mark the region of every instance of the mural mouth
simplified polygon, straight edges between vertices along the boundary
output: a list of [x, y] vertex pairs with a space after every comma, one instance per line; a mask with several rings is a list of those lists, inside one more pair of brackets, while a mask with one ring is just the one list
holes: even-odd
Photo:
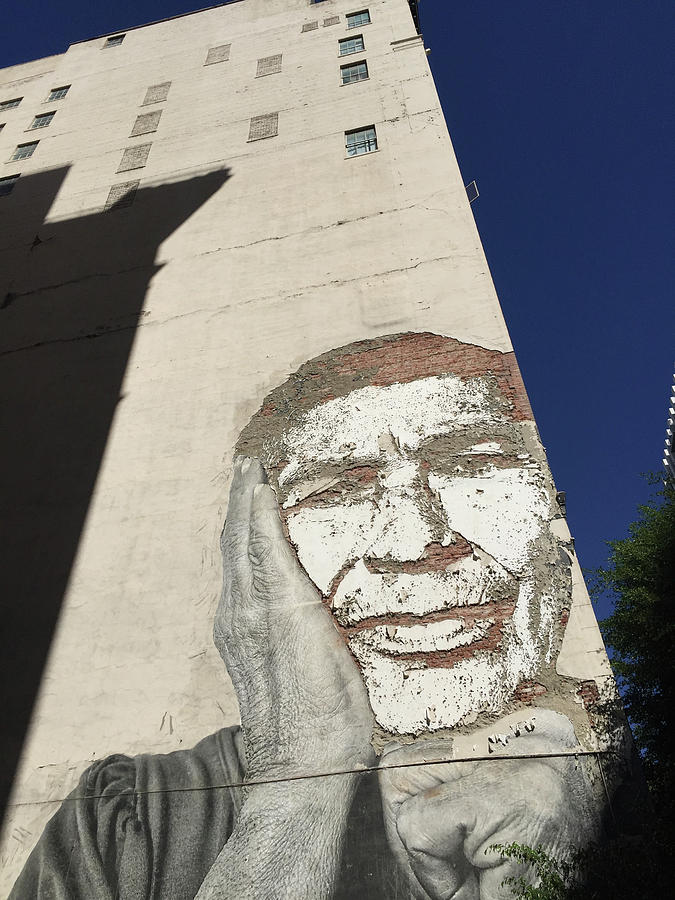
[[421, 616], [388, 614], [381, 616], [373, 616], [343, 628], [351, 649], [359, 659], [374, 653], [402, 663], [416, 663], [430, 667], [449, 667], [482, 651], [494, 651], [500, 646], [505, 623], [512, 617], [515, 606], [515, 599], [489, 601], [479, 606], [458, 607]]
[[[339, 624], [349, 632], [361, 632], [380, 628], [389, 629], [388, 642], [392, 641], [391, 628], [405, 628], [398, 640], [387, 644], [392, 652], [404, 652], [403, 643], [421, 638], [415, 628], [423, 628], [428, 639], [436, 632], [444, 650], [486, 639], [488, 627], [498, 626], [512, 614], [515, 603], [511, 598], [518, 596], [518, 580], [495, 560], [478, 548], [472, 548], [470, 553], [454, 551], [451, 562], [445, 548], [441, 548], [432, 561], [427, 558], [417, 561], [374, 565], [370, 560], [359, 559], [344, 570], [326, 599]], [[426, 652], [426, 644], [416, 649]]]

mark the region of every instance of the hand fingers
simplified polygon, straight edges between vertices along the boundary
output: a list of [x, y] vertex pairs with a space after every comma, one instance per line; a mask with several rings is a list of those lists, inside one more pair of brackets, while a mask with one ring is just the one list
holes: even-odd
[[267, 484], [258, 484], [253, 488], [250, 522], [249, 547], [248, 551], [251, 562], [261, 575], [287, 577], [303, 573], [284, 534], [275, 491]]
[[464, 853], [465, 823], [455, 817], [453, 808], [445, 796], [440, 804], [434, 801], [437, 793], [446, 794], [445, 786], [412, 798], [402, 806], [395, 826], [401, 843], [405, 848], [410, 868], [416, 880], [431, 897], [441, 897], [456, 900], [479, 900], [478, 875]]
[[221, 546], [223, 561], [223, 589], [219, 608], [214, 625], [217, 643], [223, 654], [234, 622], [240, 620], [242, 615], [241, 604], [249, 595], [252, 580], [251, 565], [248, 554], [251, 511], [254, 489], [256, 485], [266, 482], [266, 475], [259, 460], [239, 456], [235, 459], [226, 520], [221, 540]]
[[[379, 777], [385, 805], [395, 807], [401, 803], [440, 784], [453, 783], [472, 773], [477, 763], [462, 763], [452, 762], [452, 746], [446, 739], [420, 741], [406, 746], [393, 743], [386, 746], [381, 758]], [[430, 765], [418, 765], [429, 761]]]
[[499, 886], [504, 877], [519, 873], [521, 866], [488, 849], [495, 843], [508, 844], [514, 841], [532, 846], [542, 845], [554, 851], [568, 841], [570, 812], [566, 808], [566, 793], [557, 773], [542, 763], [528, 765], [526, 772], [503, 763], [499, 773], [482, 768], [452, 783], [445, 783], [409, 799], [400, 805], [396, 823], [398, 835], [407, 852], [410, 864], [418, 880], [432, 896], [463, 897], [460, 887], [470, 896], [479, 879], [482, 893], [485, 884], [485, 896], [501, 896]]
[[225, 525], [223, 533], [223, 542], [227, 537], [242, 531], [248, 531], [250, 520], [253, 489], [256, 484], [265, 483], [267, 479], [266, 474], [259, 460], [241, 456], [235, 458]]

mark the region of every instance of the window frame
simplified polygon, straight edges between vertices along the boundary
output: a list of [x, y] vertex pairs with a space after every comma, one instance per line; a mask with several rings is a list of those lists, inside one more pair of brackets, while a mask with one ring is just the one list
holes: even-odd
[[[338, 40], [338, 59], [348, 55], [365, 52], [365, 43], [362, 35], [359, 34], [352, 37], [346, 37]], [[352, 49], [342, 52], [342, 47], [343, 45], [360, 39], [362, 45], [360, 49], [358, 48]]]
[[[275, 74], [282, 74], [283, 58], [283, 53], [278, 53], [257, 59], [256, 78], [266, 77]], [[270, 67], [266, 72], [265, 67]], [[279, 66], [276, 68], [272, 67], [275, 65]]]
[[[41, 113], [35, 115], [32, 122], [27, 130], [30, 131], [47, 127], [50, 125], [54, 118], [56, 111], [50, 111], [52, 112]], [[39, 119], [47, 119], [49, 120], [41, 124], [37, 124]]]
[[[279, 112], [275, 111], [270, 113], [253, 116], [249, 118], [249, 130], [247, 143], [270, 139], [279, 136]], [[264, 134], [256, 134], [257, 126], [266, 121], [270, 123], [274, 123], [274, 130]]]
[[[28, 159], [32, 157], [40, 141], [35, 141], [27, 142], [17, 145], [9, 160], [14, 162]], [[20, 151], [25, 148], [32, 148], [29, 153], [24, 154], [20, 154]]]
[[131, 138], [157, 132], [161, 118], [163, 110], [159, 109], [138, 114], [131, 130], [129, 137]]
[[[373, 125], [345, 131], [344, 138], [346, 158], [351, 158], [379, 151], [379, 146], [377, 136], [376, 127], [374, 123]], [[355, 141], [350, 145], [348, 138], [352, 135], [366, 134], [371, 131], [373, 134], [373, 138], [367, 137], [360, 141]], [[350, 146], [354, 147], [364, 143], [366, 149], [352, 153], [349, 152]], [[374, 142], [374, 147], [368, 146]]]
[[[12, 193], [16, 184], [20, 177], [21, 173], [15, 174], [17, 175], [0, 176], [0, 198], [8, 196]], [[3, 188], [3, 185], [5, 185], [7, 189]]]
[[0, 101], [0, 112], [4, 112], [4, 111], [17, 108], [20, 104], [24, 98], [23, 97], [14, 98], [4, 101]]
[[[173, 82], [169, 81], [147, 86], [144, 98], [140, 106], [142, 107], [167, 102], [169, 93], [172, 83]], [[160, 95], [160, 99], [151, 99], [154, 95], [150, 92], [160, 93]], [[165, 96], [161, 96], [162, 92]], [[164, 90], [159, 91], [160, 88]]]
[[[149, 156], [152, 146], [152, 142], [148, 142], [141, 144], [135, 144], [123, 149], [119, 165], [115, 174], [118, 174], [146, 167]], [[139, 156], [134, 156], [136, 152]]]
[[[366, 58], [361, 60], [351, 62], [340, 66], [341, 82], [342, 86], [353, 84], [369, 79], [369, 72]], [[362, 77], [352, 78], [345, 80], [344, 76], [345, 70], [359, 67], [363, 66], [365, 70], [365, 75]]]
[[[370, 14], [368, 7], [354, 12], [345, 14], [346, 24], [347, 29], [359, 27], [373, 23]], [[368, 16], [366, 20], [360, 20], [357, 22], [351, 22], [350, 19], [358, 16], [362, 16], [364, 15]]]
[[108, 37], [105, 42], [101, 49], [111, 49], [120, 46], [123, 42], [126, 37], [126, 33], [121, 33], [123, 34], [118, 34]]
[[232, 42], [224, 44], [209, 46], [203, 65], [203, 67], [221, 64], [230, 61], [231, 55]]
[[[123, 208], [127, 208], [133, 204], [140, 184], [140, 179], [135, 181], [120, 183], [111, 186], [104, 206], [104, 212], [116, 211]], [[121, 190], [125, 191], [119, 196], [116, 194]]]
[[[63, 85], [65, 86], [50, 89], [50, 93], [44, 102], [56, 102], [62, 99], [66, 96], [72, 85]], [[60, 96], [53, 96], [57, 94]]]

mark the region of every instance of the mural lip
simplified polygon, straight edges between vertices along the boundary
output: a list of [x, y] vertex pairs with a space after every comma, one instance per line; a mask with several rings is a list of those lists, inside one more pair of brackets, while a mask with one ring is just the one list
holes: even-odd
[[511, 619], [515, 606], [515, 600], [488, 601], [475, 607], [454, 607], [422, 616], [396, 615], [372, 616], [355, 625], [343, 626], [343, 630], [353, 651], [367, 652], [409, 666], [429, 668], [451, 668], [456, 664], [483, 651], [490, 652], [498, 650], [502, 641], [504, 625]]
[[380, 615], [369, 616], [355, 623], [340, 626], [348, 634], [372, 630], [380, 626], [389, 627], [407, 627], [415, 625], [421, 626], [446, 621], [461, 621], [464, 627], [472, 627], [473, 623], [498, 620], [502, 622], [511, 617], [515, 606], [515, 599], [502, 600], [495, 599], [473, 604], [450, 606], [446, 608], [419, 615], [412, 613], [388, 613]]

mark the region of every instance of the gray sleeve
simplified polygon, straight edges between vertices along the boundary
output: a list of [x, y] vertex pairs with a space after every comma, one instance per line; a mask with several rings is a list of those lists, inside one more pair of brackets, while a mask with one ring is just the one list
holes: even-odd
[[162, 755], [145, 755], [133, 758], [115, 755], [94, 764], [84, 773], [78, 785], [48, 823], [10, 895], [10, 900], [103, 900], [191, 900], [232, 831], [241, 802], [239, 785], [244, 771], [240, 762], [238, 728], [220, 730], [189, 750]]

